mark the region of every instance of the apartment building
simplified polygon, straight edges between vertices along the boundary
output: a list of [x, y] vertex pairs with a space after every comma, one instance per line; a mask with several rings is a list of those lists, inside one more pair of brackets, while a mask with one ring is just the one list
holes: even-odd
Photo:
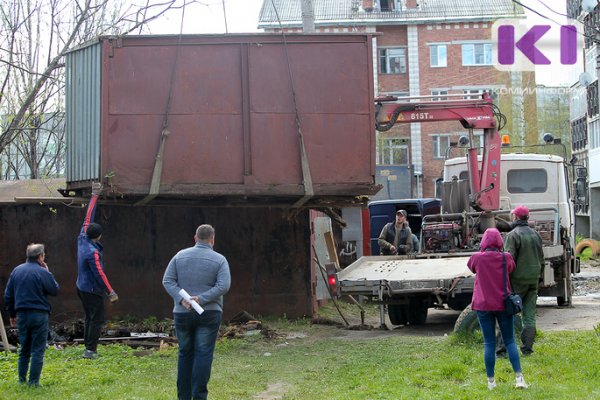
[[570, 120], [573, 155], [578, 158], [574, 173], [576, 226], [578, 234], [600, 240], [600, 107], [598, 71], [600, 67], [599, 49], [600, 35], [600, 8], [598, 4], [589, 12], [582, 9], [582, 0], [567, 0], [567, 14], [569, 18], [578, 20], [583, 24], [584, 32], [584, 72], [577, 83], [572, 84], [570, 100]]
[[[367, 32], [375, 34], [373, 49], [374, 78], [376, 95], [419, 96], [432, 96], [433, 100], [445, 99], [452, 94], [466, 99], [489, 91], [508, 120], [503, 134], [509, 133], [513, 142], [526, 143], [537, 141], [535, 90], [522, 90], [535, 88], [535, 75], [531, 72], [500, 72], [493, 67], [493, 47], [491, 30], [493, 22], [502, 18], [524, 18], [523, 9], [510, 0], [312, 0], [316, 33], [355, 32]], [[378, 181], [386, 187], [375, 199], [394, 197], [435, 197], [435, 181], [441, 174], [448, 147], [466, 132], [457, 122], [400, 124], [385, 133], [378, 133], [377, 159]], [[302, 33], [301, 0], [264, 0], [259, 19], [259, 27], [269, 32], [279, 32], [282, 26], [287, 33]], [[408, 185], [409, 191], [389, 190], [393, 187], [406, 189]]]

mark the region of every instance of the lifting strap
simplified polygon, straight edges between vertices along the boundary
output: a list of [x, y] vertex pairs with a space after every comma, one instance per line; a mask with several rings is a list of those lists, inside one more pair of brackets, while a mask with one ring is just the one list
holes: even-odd
[[292, 94], [292, 97], [295, 110], [295, 119], [298, 135], [303, 182], [304, 194], [302, 198], [301, 198], [292, 205], [293, 208], [299, 208], [314, 196], [314, 189], [305, 145], [301, 128], [300, 119], [297, 103], [294, 82], [289, 58], [287, 41], [286, 36], [279, 17], [279, 14], [273, 0], [270, 1], [277, 17], [281, 31], [283, 40], [286, 59], [290, 81]]
[[172, 100], [173, 85], [176, 68], [178, 63], [183, 31], [183, 26], [186, 2], [183, 6], [180, 25], [180, 31], [174, 59], [172, 66], [169, 84], [169, 91], [163, 121], [161, 132], [159, 148], [155, 159], [155, 163], [151, 180], [149, 193], [141, 200], [134, 205], [138, 206], [145, 205], [154, 199], [159, 193], [162, 174], [165, 143], [170, 133], [168, 129], [169, 121], [169, 116]]

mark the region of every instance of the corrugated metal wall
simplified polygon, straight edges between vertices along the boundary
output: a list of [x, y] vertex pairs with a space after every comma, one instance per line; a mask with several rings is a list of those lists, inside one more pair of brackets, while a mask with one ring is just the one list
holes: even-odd
[[101, 43], [96, 43], [67, 54], [66, 59], [66, 161], [66, 177], [68, 182], [95, 180], [99, 178], [100, 165], [101, 77]]

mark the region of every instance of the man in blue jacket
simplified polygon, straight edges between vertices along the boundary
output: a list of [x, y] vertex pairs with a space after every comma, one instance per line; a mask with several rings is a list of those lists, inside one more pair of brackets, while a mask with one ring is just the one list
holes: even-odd
[[[45, 263], [45, 249], [43, 244], [29, 244], [26, 251], [27, 262], [16, 267], [10, 275], [5, 292], [4, 299], [11, 326], [18, 326], [20, 349], [18, 361], [18, 375], [19, 383], [26, 383], [32, 386], [38, 386], [43, 365], [43, 360], [47, 342], [49, 314], [51, 310], [51, 306], [47, 298], [48, 295], [57, 296], [59, 286]], [[27, 383], [27, 375], [29, 369], [29, 380]]]
[[118, 301], [118, 296], [111, 286], [104, 272], [102, 257], [103, 247], [100, 241], [102, 234], [102, 226], [93, 222], [98, 197], [102, 189], [101, 184], [94, 184], [92, 188], [92, 197], [88, 206], [82, 228], [78, 237], [78, 274], [76, 283], [78, 294], [83, 306], [85, 315], [84, 330], [84, 339], [85, 349], [83, 357], [89, 359], [97, 359], [97, 349], [102, 327], [105, 321], [104, 312], [104, 299], [107, 295], [111, 303]]
[[[214, 251], [215, 231], [211, 225], [199, 225], [195, 235], [196, 246], [179, 251], [168, 264], [163, 279], [163, 285], [174, 301], [174, 321], [179, 344], [177, 386], [178, 400], [207, 399], [208, 393], [207, 385], [209, 381], [215, 345], [221, 321], [223, 305], [223, 296], [229, 291], [231, 279], [228, 262], [224, 256]], [[191, 296], [191, 300], [196, 302], [205, 310], [200, 314], [193, 309], [192, 304], [184, 299], [180, 293], [182, 288]]]

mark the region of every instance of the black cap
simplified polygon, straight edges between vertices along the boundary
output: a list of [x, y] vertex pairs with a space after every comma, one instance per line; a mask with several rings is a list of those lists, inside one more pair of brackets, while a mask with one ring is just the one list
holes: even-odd
[[95, 239], [99, 237], [102, 233], [103, 230], [101, 225], [96, 223], [90, 223], [87, 228], [86, 233], [87, 237], [90, 239]]
[[396, 215], [399, 215], [400, 214], [404, 216], [405, 217], [407, 216], [407, 212], [405, 210], [401, 209], [402, 210], [398, 210], [396, 213]]

